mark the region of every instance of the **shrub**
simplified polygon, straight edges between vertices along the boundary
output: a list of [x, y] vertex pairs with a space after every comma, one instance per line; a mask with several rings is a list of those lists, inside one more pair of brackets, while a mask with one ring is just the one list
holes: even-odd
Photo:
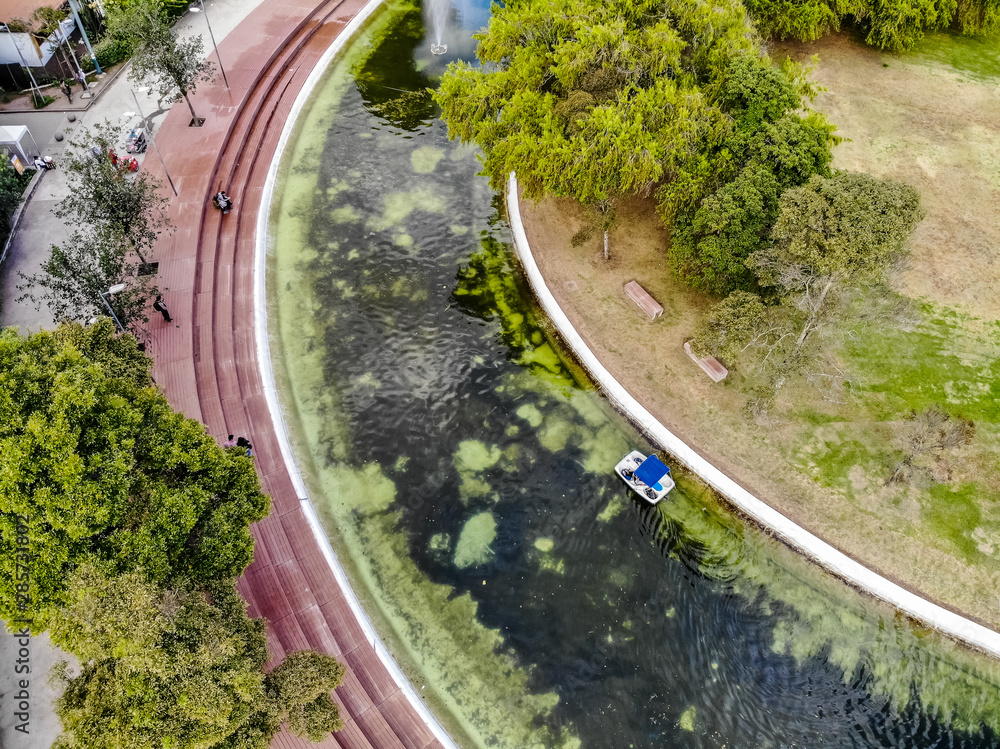
[[[122, 41], [111, 38], [105, 38], [96, 44], [94, 48], [95, 54], [102, 69], [112, 67], [124, 61], [128, 58], [128, 48]], [[92, 72], [95, 68], [93, 60], [88, 56], [80, 59], [80, 63], [85, 72]]]
[[188, 9], [190, 5], [190, 0], [163, 0], [162, 6], [164, 13], [168, 19], [172, 21], [183, 15]]

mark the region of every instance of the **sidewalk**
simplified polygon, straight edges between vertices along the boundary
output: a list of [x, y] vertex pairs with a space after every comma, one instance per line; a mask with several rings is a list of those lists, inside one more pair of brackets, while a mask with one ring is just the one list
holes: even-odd
[[95, 104], [101, 93], [114, 83], [124, 66], [119, 64], [98, 78], [92, 73], [88, 75], [88, 90], [84, 91], [78, 83], [72, 87], [72, 100], [68, 102], [64, 94], [57, 85], [40, 86], [41, 93], [55, 99], [52, 103], [40, 110], [33, 106], [31, 93], [25, 93], [8, 102], [0, 102], [0, 114], [29, 114], [58, 112], [63, 113], [79, 113], [85, 111]]
[[[129, 81], [127, 64], [108, 74], [94, 99], [86, 100], [90, 104], [78, 107], [80, 87], [74, 89], [74, 106], [70, 108], [61, 92], [57, 101], [42, 110], [24, 111], [6, 111], [0, 105], [0, 125], [27, 125], [43, 155], [51, 156], [58, 166], [68, 141], [80, 130], [107, 120], [120, 125], [122, 144], [130, 128], [139, 124], [138, 116], [124, 116], [137, 110], [134, 91], [142, 111], [155, 132], [172, 105], [159, 103], [149, 90], [140, 91], [141, 84]], [[38, 272], [41, 264], [48, 256], [52, 244], [58, 244], [69, 236], [71, 230], [52, 216], [52, 210], [68, 190], [64, 171], [57, 169], [44, 175], [33, 197], [26, 207], [18, 230], [0, 270], [0, 327], [16, 326], [24, 333], [54, 326], [54, 321], [46, 309], [36, 310], [30, 302], [17, 303], [16, 299], [23, 294], [15, 288], [22, 282], [19, 274], [31, 275]], [[264, 0], [211, 0], [206, 6], [216, 39], [219, 43]], [[216, 77], [220, 79], [217, 59], [210, 41], [204, 14], [187, 12], [175, 25], [182, 39], [201, 34], [209, 60], [216, 64]], [[146, 154], [136, 156], [141, 163], [145, 157], [156, 158], [151, 148]], [[58, 132], [65, 136], [61, 143], [54, 138]], [[70, 114], [76, 118], [75, 122], [68, 121]], [[212, 85], [203, 83], [202, 88]]]

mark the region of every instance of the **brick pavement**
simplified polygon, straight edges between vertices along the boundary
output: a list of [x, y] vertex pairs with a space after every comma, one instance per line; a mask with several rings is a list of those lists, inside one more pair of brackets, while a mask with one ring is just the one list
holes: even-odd
[[[364, 4], [364, 0], [285, 0], [258, 6], [220, 45], [231, 87], [228, 91], [218, 81], [197, 91], [194, 108], [207, 121], [202, 128], [190, 128], [188, 107], [175, 105], [155, 136], [179, 194], [170, 202], [170, 217], [179, 230], [159, 243], [153, 257], [160, 262], [158, 281], [176, 323], [168, 323], [157, 317], [151, 324], [150, 352], [155, 360], [154, 376], [175, 409], [205, 423], [210, 433], [223, 440], [228, 433], [249, 435], [254, 444], [257, 467], [264, 490], [272, 496], [272, 514], [250, 529], [256, 541], [255, 559], [237, 585], [252, 615], [268, 618], [269, 669], [292, 650], [311, 647], [337, 656], [348, 669], [344, 684], [334, 693], [347, 725], [319, 746], [331, 748], [421, 749], [442, 746], [380, 660], [355, 617], [310, 528], [281, 457], [257, 365], [254, 325], [253, 282], [256, 220], [267, 172], [286, 118], [301, 87], [322, 54]], [[235, 199], [236, 210], [225, 216], [211, 206], [211, 197], [221, 186]], [[284, 731], [272, 743], [281, 749], [308, 746], [305, 742]], [[144, 166], [162, 178], [161, 165], [149, 158]]]

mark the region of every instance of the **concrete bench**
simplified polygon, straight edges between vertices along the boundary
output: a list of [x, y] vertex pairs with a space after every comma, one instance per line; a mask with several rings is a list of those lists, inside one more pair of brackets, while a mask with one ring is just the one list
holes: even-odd
[[728, 374], [728, 370], [715, 357], [709, 356], [704, 358], [700, 358], [695, 355], [691, 348], [690, 342], [684, 342], [684, 349], [691, 359], [715, 382], [719, 382], [725, 379]]
[[635, 281], [631, 281], [624, 286], [624, 290], [633, 301], [653, 320], [662, 315], [663, 311], [663, 307], [654, 299]]

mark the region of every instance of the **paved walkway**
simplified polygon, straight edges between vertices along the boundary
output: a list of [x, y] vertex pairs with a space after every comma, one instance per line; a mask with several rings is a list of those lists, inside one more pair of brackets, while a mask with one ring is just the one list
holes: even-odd
[[[127, 66], [106, 77], [87, 107], [70, 111], [56, 102], [43, 110], [30, 112], [0, 112], [0, 125], [27, 125], [40, 150], [60, 164], [66, 145], [82, 127], [88, 127], [107, 121], [120, 125], [122, 145], [129, 128], [139, 124], [136, 101], [149, 122], [156, 128], [170, 110], [170, 104], [160, 102], [150, 91], [129, 80]], [[41, 262], [48, 257], [51, 245], [66, 240], [71, 229], [52, 217], [52, 209], [67, 193], [65, 173], [59, 168], [44, 174], [33, 197], [26, 205], [21, 224], [13, 240], [8, 254], [0, 266], [0, 326], [17, 325], [23, 333], [55, 326], [47, 309], [37, 310], [29, 303], [17, 304], [19, 273], [30, 275], [38, 272]], [[205, 0], [215, 36], [220, 42], [264, 0]], [[218, 63], [208, 37], [204, 14], [189, 13], [174, 24], [180, 38], [203, 34], [209, 59]], [[139, 160], [157, 161], [150, 148]], [[62, 135], [64, 140], [56, 141], [56, 134]], [[229, 66], [224, 52], [223, 63]]]
[[[349, 668], [343, 685], [335, 691], [347, 726], [321, 745], [354, 749], [364, 747], [420, 749], [445, 746], [443, 731], [436, 736], [382, 660], [328, 563], [283, 460], [257, 362], [254, 301], [254, 256], [257, 216], [267, 174], [284, 124], [300, 89], [322, 55], [364, 4], [364, 0], [289, 0], [259, 6], [220, 45], [231, 89], [216, 84], [200, 89], [193, 106], [206, 121], [202, 128], [189, 128], [187, 107], [175, 106], [155, 135], [179, 194], [170, 204], [170, 215], [179, 230], [159, 243], [152, 256], [160, 263], [158, 280], [175, 321], [152, 320], [150, 350], [155, 362], [154, 376], [175, 409], [202, 422], [221, 441], [228, 434], [247, 435], [254, 444], [257, 467], [264, 490], [272, 497], [272, 515], [251, 528], [256, 541], [255, 560], [237, 584], [253, 615], [268, 618], [269, 668], [292, 650], [311, 647], [337, 656]], [[211, 206], [210, 197], [222, 186], [234, 199], [238, 209], [225, 216]], [[281, 733], [273, 746], [305, 746], [298, 738]], [[147, 159], [145, 167], [162, 177], [159, 163]]]

